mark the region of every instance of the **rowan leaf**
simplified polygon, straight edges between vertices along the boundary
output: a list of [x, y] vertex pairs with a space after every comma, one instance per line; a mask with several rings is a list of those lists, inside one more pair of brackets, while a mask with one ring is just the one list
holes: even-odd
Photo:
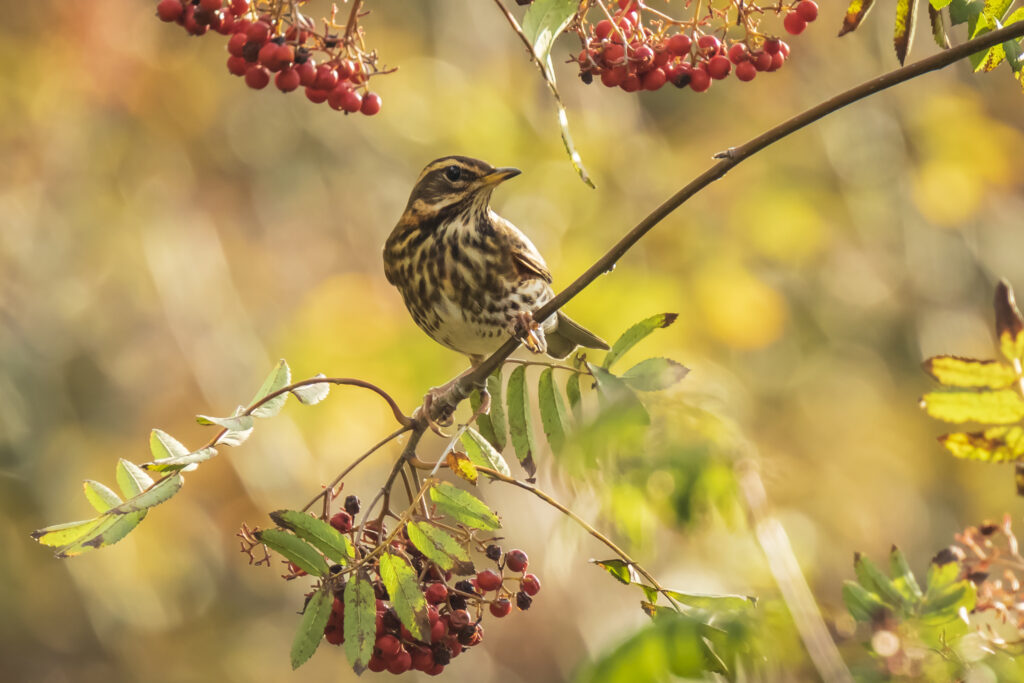
[[91, 519], [53, 525], [32, 532], [31, 537], [39, 543], [46, 546], [53, 547], [65, 546], [84, 536], [93, 527], [99, 524], [107, 516], [102, 516]]
[[[503, 450], [507, 441], [507, 426], [505, 418], [505, 412], [501, 370], [500, 366], [486, 379], [486, 387], [491, 399], [490, 410], [488, 414], [482, 414], [477, 417], [477, 425], [481, 434], [499, 451]], [[470, 397], [471, 403], [474, 413], [478, 410], [481, 404], [481, 397], [478, 391], [474, 391]]]
[[184, 479], [180, 473], [175, 473], [166, 476], [142, 492], [109, 511], [114, 514], [128, 514], [143, 511], [167, 501], [177, 493], [183, 485]]
[[270, 518], [279, 526], [292, 532], [300, 538], [312, 545], [330, 560], [340, 564], [346, 564], [355, 559], [355, 551], [350, 539], [327, 522], [305, 513], [294, 510], [279, 510], [270, 513]]
[[521, 365], [514, 369], [509, 378], [507, 388], [507, 395], [509, 430], [512, 443], [519, 461], [529, 477], [533, 477], [536, 471], [534, 456], [536, 449], [531, 423], [529, 401], [525, 378], [526, 372], [526, 367]]
[[842, 596], [847, 608], [855, 620], [863, 622], [875, 622], [891, 608], [874, 593], [866, 589], [862, 585], [848, 580], [843, 583]]
[[1012, 287], [1007, 280], [1003, 279], [997, 285], [995, 296], [996, 331], [1000, 341], [1000, 349], [1006, 359], [1011, 362], [1018, 361], [1024, 361], [1024, 318], [1017, 306]]
[[1013, 389], [974, 392], [968, 391], [938, 391], [925, 394], [921, 400], [921, 406], [931, 417], [952, 423], [979, 422], [993, 424], [1008, 424], [1017, 422], [1024, 418], [1024, 399]]
[[[254, 405], [269, 395], [282, 389], [291, 382], [291, 371], [285, 360], [281, 359], [264, 381], [249, 405]], [[272, 417], [278, 414], [288, 399], [288, 391], [267, 401], [251, 412], [252, 416], [264, 418]]]
[[98, 512], [103, 513], [119, 505], [124, 501], [113, 490], [101, 483], [91, 480], [85, 480], [83, 483], [84, 492], [87, 500]]
[[279, 529], [265, 529], [254, 534], [259, 541], [311, 575], [321, 577], [327, 574], [328, 567], [322, 554], [308, 542], [289, 532]]
[[940, 10], [935, 8], [934, 1], [928, 5], [929, 20], [933, 39], [940, 48], [947, 49], [951, 46], [948, 36], [945, 17]]
[[324, 631], [330, 616], [334, 600], [334, 595], [327, 584], [323, 584], [310, 598], [307, 602], [297, 631], [293, 639], [290, 656], [293, 670], [305, 663], [316, 651], [324, 635]]
[[118, 515], [109, 513], [99, 518], [98, 523], [82, 535], [56, 550], [56, 557], [65, 558], [79, 555], [85, 552], [114, 544], [122, 539], [136, 527], [145, 516], [146, 511], [142, 510], [134, 513]]
[[[331, 387], [330, 383], [324, 382], [319, 382], [296, 387], [290, 391], [302, 405], [316, 405], [327, 397]], [[322, 373], [318, 373], [313, 379], [327, 377]]]
[[591, 559], [590, 562], [603, 569], [620, 582], [627, 585], [634, 583], [639, 583], [639, 577], [633, 565], [626, 562], [620, 559], [599, 560]]
[[478, 480], [479, 474], [474, 464], [464, 452], [453, 449], [446, 454], [445, 461], [451, 471], [463, 480], [475, 485]]
[[217, 455], [217, 451], [212, 447], [206, 447], [192, 453], [177, 457], [172, 457], [153, 461], [142, 465], [143, 468], [150, 471], [162, 472], [179, 471], [190, 471], [196, 468], [200, 462], [206, 461]]
[[117, 484], [121, 490], [122, 494], [125, 498], [132, 498], [153, 485], [153, 479], [134, 463], [122, 458], [119, 461], [115, 471]]
[[463, 575], [472, 572], [469, 555], [464, 547], [446, 531], [426, 522], [411, 522], [406, 526], [411, 543], [430, 560], [446, 571], [457, 567], [457, 573]]
[[466, 450], [466, 454], [470, 461], [477, 466], [490, 468], [506, 476], [511, 476], [510, 468], [503, 457], [485, 437], [470, 426], [461, 434], [461, 441]]
[[626, 353], [655, 330], [667, 327], [674, 323], [679, 314], [674, 313], [664, 313], [652, 316], [637, 323], [629, 328], [615, 341], [603, 360], [601, 367], [608, 369]]
[[916, 10], [917, 0], [897, 0], [896, 15], [894, 30], [894, 46], [898, 60], [902, 66], [909, 51], [914, 35], [917, 14]]
[[597, 383], [598, 397], [604, 401], [604, 410], [613, 411], [620, 415], [628, 415], [631, 420], [643, 425], [650, 424], [650, 419], [646, 410], [636, 395], [621, 378], [598, 366], [587, 364]]
[[565, 406], [561, 396], [555, 384], [553, 376], [553, 368], [547, 367], [540, 375], [538, 386], [538, 400], [543, 430], [551, 447], [554, 452], [560, 452], [565, 443], [567, 418]]
[[356, 674], [360, 675], [366, 668], [373, 653], [373, 649], [376, 638], [376, 600], [373, 587], [365, 571], [361, 569], [347, 583], [344, 592], [344, 616], [343, 629], [345, 637], [345, 649], [346, 655]]
[[691, 607], [717, 612], [731, 610], [746, 610], [756, 605], [758, 599], [753, 596], [722, 594], [687, 593], [671, 590], [665, 590], [666, 594], [678, 602]]
[[965, 433], [961, 432], [946, 434], [939, 438], [939, 442], [956, 458], [992, 463], [1001, 463], [1019, 461], [1024, 457], [1024, 429], [1017, 425], [993, 427], [979, 432]]
[[580, 385], [580, 373], [572, 372], [566, 382], [566, 395], [569, 402], [569, 405], [578, 424], [582, 421], [582, 399]]
[[874, 4], [874, 0], [851, 0], [844, 16], [843, 23], [838, 35], [842, 36], [857, 29], [863, 21]]
[[676, 361], [666, 358], [649, 358], [637, 364], [622, 374], [621, 379], [633, 389], [641, 391], [659, 391], [667, 388], [680, 381], [689, 373], [689, 369]]
[[1017, 375], [1013, 368], [1000, 362], [989, 360], [977, 360], [953, 356], [936, 356], [925, 361], [923, 365], [925, 371], [944, 385], [953, 387], [1002, 389], [1013, 385], [1017, 380]]
[[468, 527], [488, 531], [500, 528], [500, 518], [481, 501], [470, 493], [449, 484], [441, 482], [431, 487], [429, 495], [440, 513], [450, 517], [455, 521]]
[[388, 592], [392, 604], [399, 618], [416, 640], [428, 640], [431, 629], [425, 596], [420, 589], [417, 573], [409, 563], [401, 556], [385, 553], [379, 557], [379, 570], [381, 578]]

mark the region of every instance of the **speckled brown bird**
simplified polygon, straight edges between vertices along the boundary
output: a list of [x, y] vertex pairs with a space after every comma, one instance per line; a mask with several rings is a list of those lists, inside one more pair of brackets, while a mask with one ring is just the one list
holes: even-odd
[[433, 161], [422, 170], [403, 214], [384, 247], [385, 277], [399, 289], [412, 318], [430, 337], [449, 348], [469, 356], [472, 366], [497, 349], [511, 333], [523, 340], [531, 350], [558, 358], [567, 357], [577, 346], [607, 350], [607, 344], [559, 311], [538, 325], [530, 314], [553, 297], [551, 274], [536, 247], [519, 229], [490, 209], [491, 194], [499, 184], [521, 173], [516, 168], [495, 168], [485, 162], [462, 156], [448, 156]]

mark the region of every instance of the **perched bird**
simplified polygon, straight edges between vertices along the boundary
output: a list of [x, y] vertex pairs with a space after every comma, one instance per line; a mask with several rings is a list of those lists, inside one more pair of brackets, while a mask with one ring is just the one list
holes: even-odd
[[462, 156], [446, 156], [429, 163], [422, 171], [414, 187], [403, 214], [384, 246], [384, 264], [387, 280], [398, 288], [415, 322], [434, 340], [469, 357], [473, 367], [498, 348], [510, 334], [523, 340], [532, 351], [562, 359], [578, 346], [607, 350], [608, 344], [559, 311], [539, 323], [532, 320], [532, 312], [552, 298], [551, 275], [537, 248], [520, 230], [490, 209], [491, 194], [499, 184], [521, 173], [516, 168], [495, 168], [485, 162]]

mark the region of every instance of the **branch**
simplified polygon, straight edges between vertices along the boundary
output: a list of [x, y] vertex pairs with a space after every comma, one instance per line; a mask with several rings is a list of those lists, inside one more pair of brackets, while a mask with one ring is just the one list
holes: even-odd
[[[602, 274], [611, 270], [620, 258], [654, 227], [694, 195], [723, 176], [744, 160], [810, 124], [857, 101], [929, 72], [944, 68], [975, 53], [1024, 35], [1024, 22], [1019, 22], [968, 41], [955, 47], [865, 82], [793, 117], [739, 146], [717, 155], [720, 160], [665, 201], [618, 241], [611, 249], [573, 282], [547, 303], [532, 313], [535, 320], [542, 321], [567, 303]], [[518, 339], [510, 338], [495, 352], [453, 386], [446, 395], [435, 400], [432, 415], [438, 418], [446, 407], [454, 407], [468, 396], [473, 387], [482, 385], [485, 380], [519, 345]]]

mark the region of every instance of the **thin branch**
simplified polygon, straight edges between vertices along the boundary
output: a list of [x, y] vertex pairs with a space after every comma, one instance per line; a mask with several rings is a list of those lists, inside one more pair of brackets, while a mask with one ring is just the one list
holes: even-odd
[[[413, 427], [414, 421], [402, 412], [397, 403], [387, 392], [373, 383], [363, 380], [352, 378], [314, 377], [291, 384], [269, 394], [250, 406], [242, 415], [250, 415], [261, 406], [269, 401], [293, 390], [305, 386], [323, 383], [358, 387], [367, 389], [377, 394], [387, 402], [397, 422], [406, 427]], [[216, 439], [210, 445], [215, 445]]]
[[[544, 320], [567, 303], [602, 274], [610, 271], [618, 260], [641, 238], [694, 195], [723, 176], [744, 160], [810, 124], [857, 101], [929, 72], [944, 68], [972, 54], [1024, 35], [1024, 22], [1019, 22], [987, 34], [865, 82], [795, 116], [741, 145], [715, 156], [720, 160], [655, 209], [572, 283], [532, 314], [536, 320]], [[473, 387], [481, 384], [519, 345], [519, 340], [510, 338], [501, 347], [453, 386], [446, 395], [434, 400], [434, 409], [439, 417], [444, 409], [453, 407], [466, 398]]]

